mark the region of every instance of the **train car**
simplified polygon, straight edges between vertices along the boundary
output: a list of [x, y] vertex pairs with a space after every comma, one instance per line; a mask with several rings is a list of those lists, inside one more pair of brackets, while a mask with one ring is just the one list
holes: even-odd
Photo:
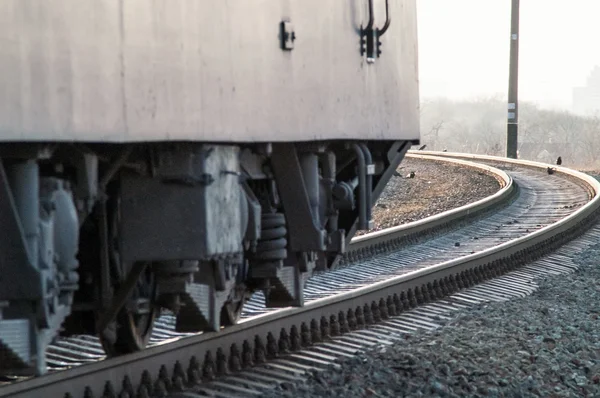
[[57, 336], [82, 333], [98, 335], [109, 357], [144, 349], [159, 311], [175, 312], [178, 332], [214, 331], [235, 323], [249, 295], [262, 289], [269, 307], [302, 306], [304, 281], [316, 270], [331, 269], [356, 230], [370, 229], [372, 206], [410, 146], [419, 143], [416, 0], [220, 0], [47, 0], [43, 1], [3, 0], [0, 4], [0, 208], [0, 366], [3, 372], [45, 373], [45, 349]]

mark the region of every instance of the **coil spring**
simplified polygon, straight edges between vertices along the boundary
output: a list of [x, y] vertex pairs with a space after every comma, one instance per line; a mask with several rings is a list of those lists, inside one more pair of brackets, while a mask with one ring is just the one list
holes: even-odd
[[282, 213], [269, 213], [261, 215], [261, 237], [257, 244], [255, 257], [260, 260], [275, 261], [282, 260], [287, 257], [287, 240], [285, 237], [287, 233], [285, 217]]

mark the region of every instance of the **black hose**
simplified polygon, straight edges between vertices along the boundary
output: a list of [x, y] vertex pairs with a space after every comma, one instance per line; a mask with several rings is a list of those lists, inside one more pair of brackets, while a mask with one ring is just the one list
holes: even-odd
[[366, 221], [369, 226], [371, 222], [372, 216], [372, 205], [373, 207], [372, 198], [372, 192], [373, 178], [372, 173], [368, 172], [367, 168], [373, 167], [372, 163], [372, 157], [370, 152], [366, 144], [362, 143], [358, 145], [360, 145], [363, 151], [365, 157], [366, 169], [367, 170], [366, 175]]
[[365, 157], [364, 152], [362, 148], [359, 144], [353, 144], [352, 146], [356, 154], [358, 165], [357, 173], [359, 179], [359, 183], [358, 187], [359, 191], [358, 209], [359, 217], [358, 229], [364, 230], [368, 229], [368, 224], [366, 207], [367, 203], [366, 180], [367, 179], [366, 172]]

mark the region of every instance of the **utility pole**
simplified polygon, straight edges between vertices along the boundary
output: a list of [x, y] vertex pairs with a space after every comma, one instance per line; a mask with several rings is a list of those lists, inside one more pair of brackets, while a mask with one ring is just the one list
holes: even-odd
[[512, 0], [511, 17], [510, 61], [509, 70], [508, 114], [507, 125], [507, 136], [506, 157], [517, 159], [518, 125], [518, 65], [519, 33], [519, 0]]

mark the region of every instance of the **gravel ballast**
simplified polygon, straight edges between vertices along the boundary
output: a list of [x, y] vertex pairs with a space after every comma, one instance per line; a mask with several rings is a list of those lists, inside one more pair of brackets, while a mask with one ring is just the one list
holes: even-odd
[[[403, 161], [397, 171], [397, 175], [392, 177], [373, 208], [372, 214], [375, 227], [367, 232], [372, 232], [418, 220], [477, 201], [494, 194], [500, 189], [499, 182], [491, 175], [475, 169], [451, 164], [447, 162], [425, 160], [407, 157]], [[410, 177], [412, 171], [414, 177]]]
[[576, 255], [572, 261], [581, 266], [575, 273], [538, 281], [540, 289], [530, 296], [505, 302], [490, 303], [465, 310], [439, 330], [407, 336], [392, 347], [380, 347], [342, 362], [341, 370], [317, 373], [310, 377], [308, 381], [289, 390], [274, 391], [266, 396], [312, 397], [316, 396], [353, 397], [451, 397], [474, 396], [527, 397], [557, 397], [600, 396], [600, 269], [598, 265], [600, 242]]

